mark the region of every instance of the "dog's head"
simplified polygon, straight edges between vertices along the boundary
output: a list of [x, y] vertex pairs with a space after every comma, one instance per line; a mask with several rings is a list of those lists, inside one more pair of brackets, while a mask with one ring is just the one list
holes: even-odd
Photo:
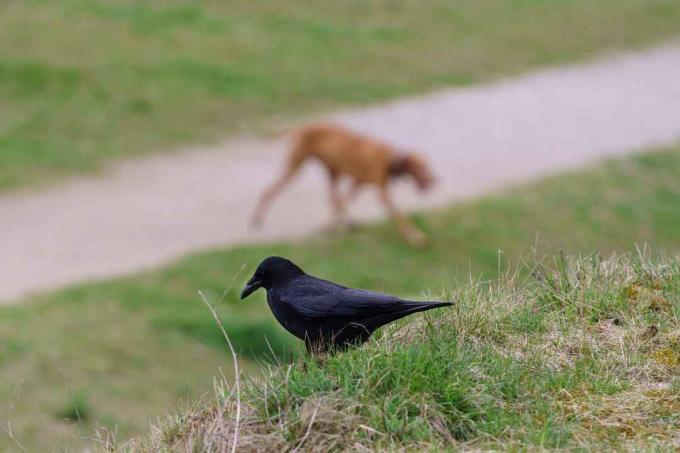
[[435, 180], [433, 175], [424, 159], [416, 153], [410, 152], [399, 155], [394, 159], [391, 170], [394, 175], [408, 175], [413, 178], [414, 181], [421, 191], [426, 191], [431, 187]]

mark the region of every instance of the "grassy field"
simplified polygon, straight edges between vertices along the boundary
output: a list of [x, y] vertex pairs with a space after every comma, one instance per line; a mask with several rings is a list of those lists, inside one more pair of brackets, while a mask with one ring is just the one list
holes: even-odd
[[294, 364], [272, 367], [264, 377], [237, 386], [224, 383], [215, 393], [217, 402], [173, 417], [161, 423], [149, 437], [123, 446], [118, 451], [227, 451], [238, 435], [238, 448], [249, 451], [287, 451], [300, 448], [316, 452], [353, 450], [380, 451], [509, 450], [560, 449], [583, 451], [677, 451], [680, 434], [680, 260], [655, 265], [644, 258], [576, 259], [558, 256], [532, 267], [537, 280], [531, 285], [521, 285], [512, 273], [488, 284], [471, 283], [437, 295], [455, 301], [454, 309], [441, 309], [413, 322], [389, 327], [365, 347], [322, 359], [303, 357]]
[[[83, 285], [30, 300], [19, 306], [0, 307], [0, 420], [5, 431], [9, 420], [16, 439], [32, 451], [82, 446], [97, 425], [117, 429], [119, 441], [146, 430], [151, 418], [187, 406], [187, 402], [213, 389], [212, 384], [220, 366], [228, 376], [230, 359], [218, 328], [196, 292], [201, 289], [215, 302], [233, 280], [239, 289], [260, 259], [274, 253], [290, 257], [311, 273], [359, 287], [415, 297], [461, 290], [471, 278], [494, 278], [519, 258], [563, 250], [568, 254], [635, 250], [635, 244], [647, 244], [652, 251], [680, 253], [680, 146], [623, 160], [610, 161], [594, 169], [560, 176], [456, 207], [416, 216], [415, 220], [432, 236], [432, 247], [416, 253], [402, 243], [392, 225], [378, 224], [347, 235], [314, 238], [300, 243], [247, 246], [191, 256], [165, 268], [134, 277]], [[299, 344], [276, 325], [260, 294], [242, 303], [232, 290], [217, 307], [223, 322], [241, 355], [246, 372], [254, 372], [257, 362], [273, 360], [265, 335], [278, 359], [286, 360]], [[535, 335], [551, 332], [560, 307], [551, 305], [546, 319], [536, 318], [528, 311], [523, 322], [540, 326]], [[574, 329], [593, 329], [604, 317], [595, 315], [590, 307]], [[614, 396], [636, 384], [618, 379], [609, 388]], [[467, 338], [461, 337], [461, 348], [442, 354], [475, 354]], [[8, 436], [0, 436], [0, 450], [19, 449]], [[545, 434], [554, 446], [558, 420], [553, 419]], [[516, 371], [518, 382], [522, 382], [521, 362], [509, 360], [504, 363]], [[677, 293], [662, 293], [672, 301], [677, 322]], [[623, 309], [621, 299], [614, 300], [611, 310]], [[412, 354], [407, 348], [391, 358]], [[621, 312], [626, 317], [649, 315]], [[571, 379], [568, 374], [560, 374], [558, 379]], [[386, 442], [396, 442], [393, 437], [381, 438]], [[357, 365], [362, 358], [351, 354]], [[583, 366], [594, 366], [591, 358]], [[547, 401], [542, 410], [552, 409]], [[538, 395], [542, 387], [531, 389]]]
[[533, 67], [571, 61], [604, 50], [642, 46], [678, 35], [680, 28], [680, 3], [674, 0], [470, 0], [452, 1], [363, 0], [342, 1], [295, 0], [279, 2], [269, 0], [191, 1], [11, 0], [0, 3], [0, 190], [24, 184], [46, 183], [59, 175], [95, 170], [105, 161], [126, 155], [177, 148], [181, 144], [213, 141], [236, 131], [251, 130], [298, 114], [381, 100], [399, 95], [515, 74]]

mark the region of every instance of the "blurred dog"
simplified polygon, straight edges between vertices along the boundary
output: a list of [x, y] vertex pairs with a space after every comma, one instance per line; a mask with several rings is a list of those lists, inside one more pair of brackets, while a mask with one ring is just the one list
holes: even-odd
[[[406, 217], [400, 213], [388, 192], [388, 186], [391, 180], [404, 176], [410, 176], [420, 190], [424, 191], [431, 187], [434, 179], [424, 160], [415, 153], [402, 151], [388, 145], [332, 125], [312, 125], [296, 131], [293, 135], [293, 145], [287, 165], [281, 177], [263, 193], [257, 205], [252, 220], [253, 225], [260, 225], [271, 202], [291, 180], [304, 162], [312, 158], [317, 159], [326, 168], [330, 185], [330, 199], [334, 212], [335, 221], [338, 226], [346, 226], [345, 205], [354, 198], [363, 185], [374, 185], [379, 191], [380, 197], [388, 213], [395, 221], [401, 234], [411, 245], [420, 246], [426, 244], [426, 236]], [[341, 196], [338, 185], [341, 176], [347, 176], [353, 181], [347, 196]]]

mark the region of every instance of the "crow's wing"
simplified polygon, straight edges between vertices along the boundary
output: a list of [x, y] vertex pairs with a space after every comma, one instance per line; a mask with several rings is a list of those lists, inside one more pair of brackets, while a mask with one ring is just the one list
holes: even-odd
[[396, 297], [363, 290], [339, 287], [325, 287], [318, 290], [284, 296], [285, 301], [306, 319], [335, 317], [340, 318], [365, 318], [409, 307], [413, 303], [405, 301]]

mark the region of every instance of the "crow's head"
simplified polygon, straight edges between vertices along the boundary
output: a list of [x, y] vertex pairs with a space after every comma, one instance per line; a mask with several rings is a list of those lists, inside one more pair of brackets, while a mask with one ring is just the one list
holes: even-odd
[[268, 289], [277, 284], [282, 284], [295, 277], [304, 273], [299, 267], [290, 261], [284, 258], [275, 256], [272, 256], [265, 259], [260, 263], [255, 272], [242, 291], [241, 296], [241, 300], [247, 297], [253, 292], [262, 287]]

